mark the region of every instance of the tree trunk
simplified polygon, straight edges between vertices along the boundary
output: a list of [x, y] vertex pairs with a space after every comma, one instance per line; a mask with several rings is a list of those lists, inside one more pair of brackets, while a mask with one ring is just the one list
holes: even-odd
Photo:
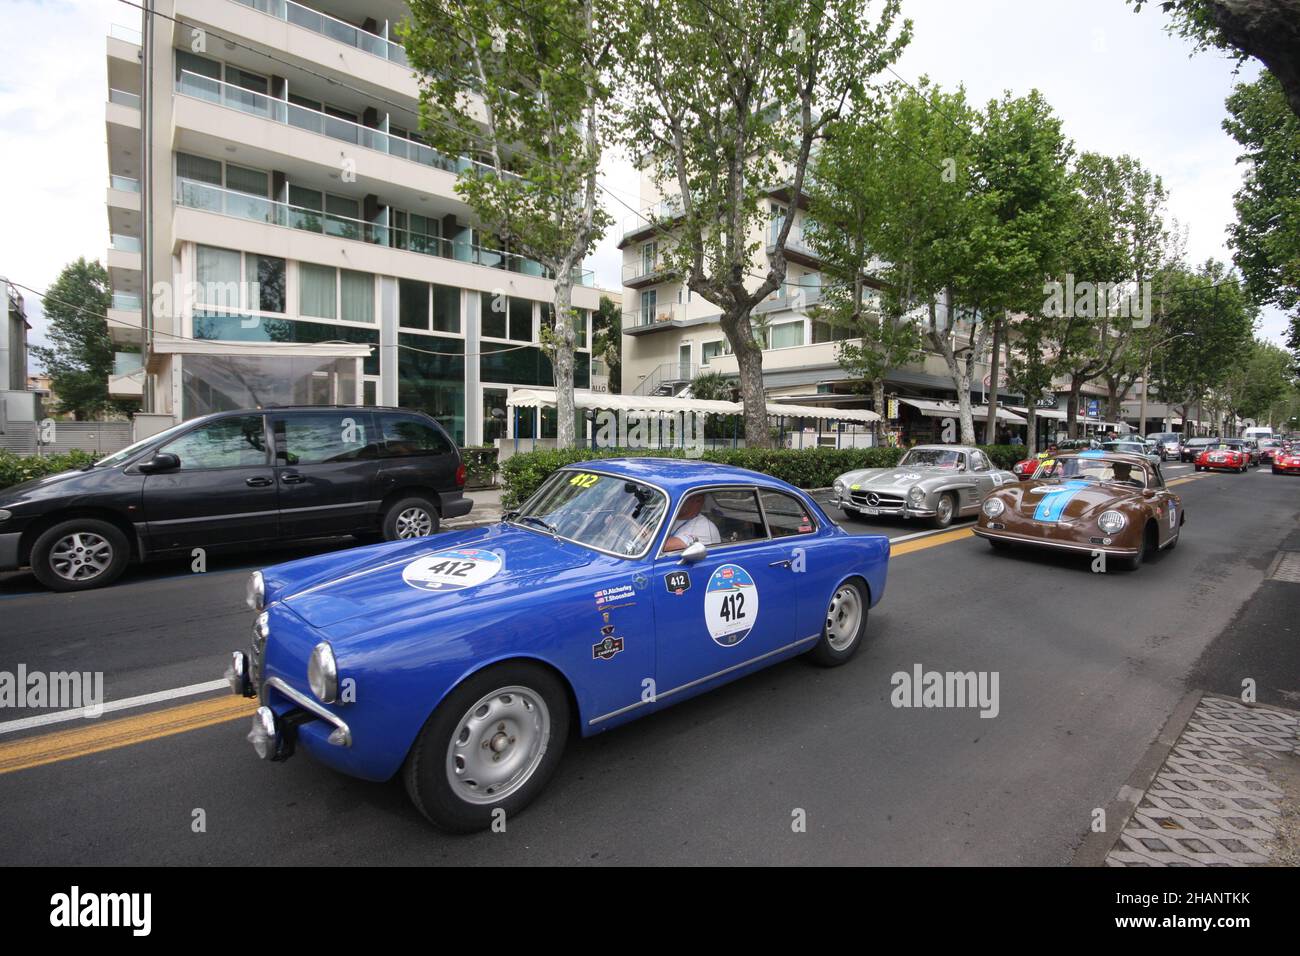
[[554, 294], [555, 323], [553, 364], [556, 393], [557, 423], [557, 448], [566, 449], [576, 447], [576, 412], [574, 392], [575, 338], [571, 314], [572, 268], [564, 268], [556, 276]]
[[1027, 457], [1033, 457], [1036, 453], [1036, 397], [1026, 396], [1026, 446], [1028, 453]]
[[875, 444], [879, 446], [884, 445], [887, 406], [886, 408], [884, 377], [876, 379], [873, 383], [873, 403], [875, 410], [880, 417], [878, 421], [873, 423]]
[[744, 313], [734, 316], [723, 315], [720, 325], [732, 341], [738, 369], [741, 398], [744, 407], [745, 447], [771, 448], [771, 439], [768, 428], [765, 391], [762, 370], [762, 348], [753, 338], [752, 332], [747, 335], [733, 335], [730, 330], [741, 330], [745, 325], [749, 316]]
[[996, 444], [996, 426], [998, 403], [998, 386], [1000, 355], [1000, 350], [1003, 328], [1002, 319], [996, 319], [994, 325], [992, 351], [990, 367], [990, 385], [987, 393], [988, 401], [988, 412], [985, 433], [985, 443], [991, 445]]
[[961, 433], [961, 445], [974, 445], [976, 441], [971, 403], [971, 375], [970, 362], [966, 361], [957, 362], [958, 399]]
[[1067, 434], [1070, 439], [1075, 439], [1079, 437], [1079, 424], [1077, 420], [1081, 382], [1076, 378], [1072, 377], [1067, 406]]

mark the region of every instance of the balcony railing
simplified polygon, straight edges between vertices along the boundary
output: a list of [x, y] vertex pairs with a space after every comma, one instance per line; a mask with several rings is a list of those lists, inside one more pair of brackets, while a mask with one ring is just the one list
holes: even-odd
[[121, 234], [111, 234], [110, 239], [110, 244], [112, 249], [122, 252], [131, 253], [140, 253], [142, 249], [140, 238]]
[[494, 172], [491, 167], [466, 157], [451, 158], [426, 145], [337, 117], [189, 71], [183, 71], [176, 83], [176, 93], [267, 119], [273, 122], [313, 132], [336, 140], [405, 159], [454, 174], [472, 170], [485, 174]]
[[409, 64], [404, 48], [398, 44], [325, 14], [289, 0], [234, 0], [239, 3], [287, 23], [293, 24], [327, 37], [377, 57], [405, 66]]
[[663, 200], [658, 203], [647, 207], [636, 215], [625, 217], [623, 225], [623, 236], [648, 228], [655, 224], [669, 220], [682, 214], [681, 203], [677, 200]]
[[115, 175], [110, 175], [110, 187], [115, 190], [119, 191], [136, 193], [140, 193], [140, 184], [138, 180], [130, 177]]
[[121, 90], [114, 88], [110, 88], [109, 93], [109, 101], [112, 103], [134, 109], [138, 111], [141, 106], [141, 99], [139, 95], [131, 92]]
[[622, 327], [626, 329], [651, 326], [686, 319], [684, 305], [680, 303], [666, 303], [653, 305], [643, 302], [640, 306], [624, 310], [622, 316]]
[[[176, 201], [178, 205], [242, 219], [404, 250], [542, 278], [553, 278], [539, 263], [516, 254], [482, 247], [464, 240], [439, 237], [284, 203], [187, 179], [177, 179]], [[585, 286], [594, 285], [594, 273], [590, 270], [574, 270], [573, 282]]]
[[624, 285], [652, 276], [663, 274], [667, 275], [672, 271], [669, 263], [663, 257], [657, 256], [652, 260], [641, 258], [624, 264], [622, 268], [622, 280]]
[[115, 292], [112, 294], [111, 305], [112, 310], [131, 311], [138, 312], [142, 310], [142, 301], [140, 296], [127, 293]]
[[142, 41], [142, 37], [139, 31], [117, 24], [111, 24], [109, 35], [114, 38], [140, 47]]

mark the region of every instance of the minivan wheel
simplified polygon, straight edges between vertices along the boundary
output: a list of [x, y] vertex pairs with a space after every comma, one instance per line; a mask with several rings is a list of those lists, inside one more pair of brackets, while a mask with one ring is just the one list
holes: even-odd
[[395, 502], [386, 512], [381, 526], [385, 540], [403, 540], [431, 535], [438, 532], [440, 523], [438, 510], [426, 499], [419, 497], [410, 497]]
[[121, 576], [130, 559], [130, 545], [122, 531], [108, 521], [86, 518], [62, 521], [48, 529], [38, 537], [32, 548], [30, 562], [34, 576], [46, 587], [56, 591], [80, 591], [108, 585]]

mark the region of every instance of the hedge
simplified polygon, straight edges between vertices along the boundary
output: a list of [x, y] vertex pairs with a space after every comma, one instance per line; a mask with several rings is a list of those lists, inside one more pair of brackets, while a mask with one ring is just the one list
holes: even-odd
[[[699, 459], [748, 469], [770, 475], [804, 489], [829, 487], [838, 475], [857, 469], [895, 466], [906, 449], [887, 447], [857, 448], [817, 447], [804, 449], [708, 449]], [[576, 448], [541, 450], [513, 455], [501, 465], [503, 486], [502, 505], [506, 509], [516, 507], [528, 498], [553, 471], [570, 464], [594, 459], [649, 456], [676, 458], [686, 457], [681, 449], [665, 449]], [[1007, 469], [1025, 456], [1025, 447], [1008, 445], [980, 445], [996, 467]]]
[[494, 486], [498, 460], [498, 451], [497, 447], [477, 446], [470, 446], [459, 449], [467, 473], [466, 488], [488, 488]]
[[48, 456], [20, 456], [6, 450], [0, 450], [0, 488], [6, 488], [33, 479], [73, 469], [83, 468], [101, 457], [88, 452], [76, 450], [63, 454]]

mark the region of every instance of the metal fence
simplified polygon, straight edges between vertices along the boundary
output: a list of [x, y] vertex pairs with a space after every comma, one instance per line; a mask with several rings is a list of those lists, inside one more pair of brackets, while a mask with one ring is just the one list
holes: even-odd
[[[132, 427], [130, 421], [94, 422], [53, 422], [52, 435], [42, 436], [41, 423], [28, 421], [8, 422], [0, 433], [0, 448], [22, 455], [47, 455], [62, 454], [77, 449], [99, 455], [106, 455], [125, 447], [132, 442]], [[38, 437], [51, 437], [53, 441], [43, 444], [38, 442]]]

